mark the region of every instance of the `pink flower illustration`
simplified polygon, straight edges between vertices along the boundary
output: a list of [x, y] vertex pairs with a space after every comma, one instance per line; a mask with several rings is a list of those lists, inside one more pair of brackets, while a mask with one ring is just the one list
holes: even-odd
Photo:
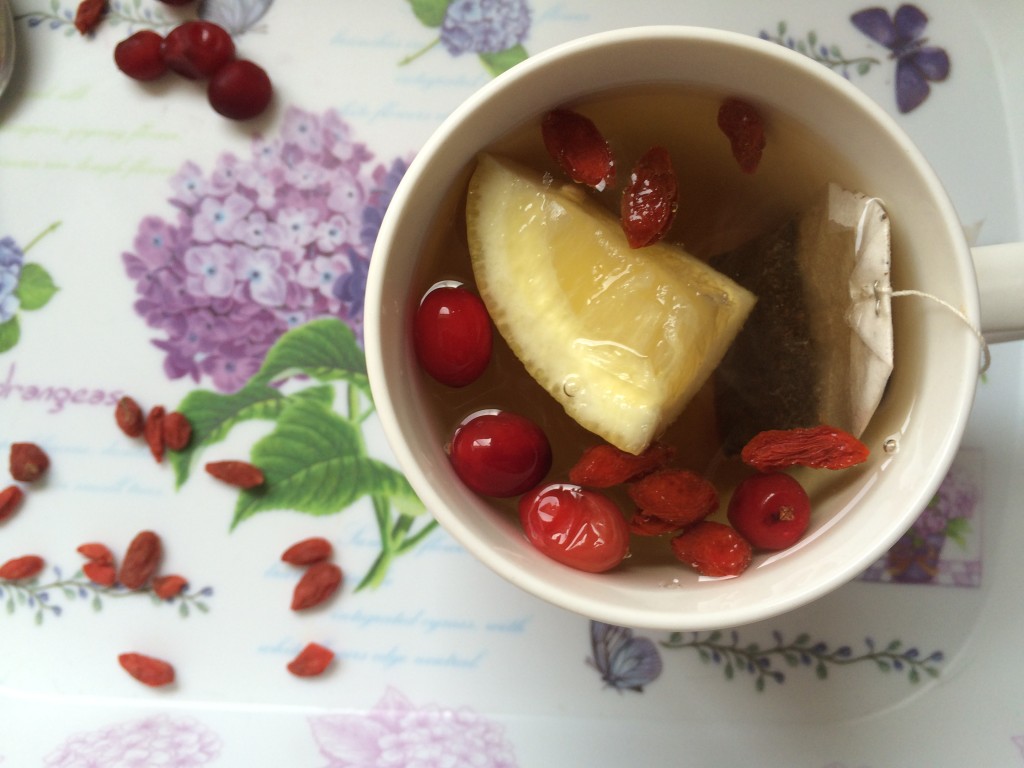
[[193, 718], [156, 715], [142, 719], [116, 724], [99, 730], [71, 735], [64, 743], [45, 758], [44, 768], [149, 768], [156, 765], [165, 768], [196, 768], [207, 765], [219, 756], [222, 748], [220, 737]]
[[380, 700], [369, 713], [363, 715], [349, 714], [321, 716], [309, 719], [314, 737], [322, 754], [329, 760], [327, 768], [494, 768], [513, 768], [516, 764], [512, 748], [504, 736], [502, 727], [467, 709], [452, 710], [433, 705], [416, 708], [401, 692], [389, 687]]

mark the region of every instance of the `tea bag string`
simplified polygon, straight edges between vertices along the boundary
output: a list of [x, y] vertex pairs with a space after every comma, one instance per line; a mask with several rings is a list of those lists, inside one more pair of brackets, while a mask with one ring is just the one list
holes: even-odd
[[882, 295], [887, 295], [891, 298], [913, 296], [933, 301], [959, 318], [975, 336], [981, 345], [983, 361], [978, 374], [983, 374], [989, 369], [991, 362], [991, 353], [988, 344], [979, 328], [960, 310], [948, 302], [932, 294], [912, 289], [894, 290], [889, 286], [880, 286], [877, 281], [873, 287], [876, 298], [876, 313], [878, 310]]

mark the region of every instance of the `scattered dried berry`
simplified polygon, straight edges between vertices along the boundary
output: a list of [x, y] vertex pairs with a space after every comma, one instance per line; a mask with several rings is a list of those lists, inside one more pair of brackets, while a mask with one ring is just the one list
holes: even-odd
[[18, 510], [24, 498], [24, 493], [17, 485], [12, 485], [0, 491], [0, 522], [8, 519]]
[[162, 555], [162, 546], [160, 538], [157, 534], [151, 531], [143, 531], [138, 533], [129, 545], [124, 557], [118, 577], [122, 585], [131, 590], [141, 589], [147, 584], [159, 566]]
[[321, 675], [331, 663], [335, 655], [333, 651], [317, 643], [309, 643], [301, 651], [287, 666], [288, 671], [299, 677], [309, 677]]
[[155, 460], [159, 463], [163, 460], [165, 447], [163, 435], [163, 424], [165, 416], [165, 407], [157, 405], [151, 408], [145, 420], [144, 429], [144, 438]]
[[113, 555], [107, 546], [101, 543], [90, 542], [80, 545], [77, 549], [78, 552], [92, 562], [111, 565], [114, 561]]
[[173, 451], [180, 451], [187, 447], [192, 435], [192, 427], [190, 422], [184, 414], [176, 411], [165, 415], [163, 422], [163, 439], [165, 447]]
[[337, 565], [327, 562], [319, 562], [310, 566], [300, 579], [294, 588], [291, 609], [295, 611], [305, 610], [319, 605], [333, 595], [342, 582], [342, 571]]
[[719, 507], [719, 498], [715, 486], [703, 477], [691, 471], [679, 469], [663, 469], [648, 475], [628, 487], [628, 494], [642, 513], [682, 525], [689, 525], [704, 519]]
[[214, 477], [230, 485], [245, 489], [255, 488], [263, 484], [265, 480], [263, 473], [259, 468], [247, 462], [228, 460], [229, 461], [210, 462], [205, 465], [205, 470]]
[[557, 109], [550, 112], [544, 117], [541, 127], [544, 145], [549, 154], [572, 180], [602, 190], [615, 184], [615, 163], [610, 146], [593, 122], [582, 114], [566, 109]]
[[166, 661], [137, 653], [125, 653], [118, 656], [119, 663], [133, 678], [150, 687], [158, 687], [168, 685], [175, 681], [175, 672], [173, 666]]
[[169, 69], [189, 79], [198, 80], [205, 80], [212, 77], [235, 57], [235, 46], [230, 34], [224, 28], [213, 22], [202, 20], [189, 20], [178, 25], [169, 31], [163, 41], [161, 49], [163, 59]]
[[107, 10], [107, 0], [83, 0], [77, 5], [74, 21], [75, 28], [83, 35], [87, 34], [97, 27]]
[[115, 584], [117, 580], [117, 570], [113, 564], [99, 561], [90, 561], [83, 564], [82, 569], [83, 574], [92, 582], [100, 586], [109, 587]]
[[569, 471], [569, 479], [571, 483], [596, 488], [608, 488], [635, 480], [648, 473], [661, 468], [675, 455], [675, 448], [663, 443], [654, 443], [639, 455], [630, 454], [609, 444], [600, 444], [587, 448], [579, 460]]
[[250, 60], [232, 60], [218, 69], [209, 81], [207, 95], [209, 102], [216, 112], [227, 118], [237, 120], [246, 120], [258, 116], [269, 106], [273, 93], [271, 81], [265, 70]]
[[297, 542], [284, 551], [281, 557], [282, 561], [294, 565], [309, 565], [329, 558], [333, 552], [333, 547], [327, 539], [320, 537], [312, 537]]
[[26, 555], [9, 560], [0, 566], [0, 579], [14, 581], [28, 579], [38, 574], [44, 568], [44, 562], [41, 557], [33, 555]]
[[670, 228], [677, 209], [678, 193], [678, 181], [668, 151], [662, 147], [653, 147], [638, 160], [631, 173], [629, 184], [623, 190], [621, 201], [621, 223], [630, 247], [637, 248], [648, 246], [660, 240]]
[[184, 577], [174, 574], [154, 578], [152, 583], [154, 594], [161, 599], [169, 600], [181, 593], [188, 583]]
[[420, 366], [432, 377], [441, 383], [453, 387], [464, 387], [479, 378], [489, 364], [492, 348], [492, 327], [486, 307], [477, 295], [462, 287], [440, 287], [427, 292], [415, 313], [413, 324], [413, 339], [415, 352]]
[[525, 417], [506, 411], [479, 411], [459, 425], [452, 438], [450, 449], [450, 460], [455, 473], [469, 488], [483, 495], [503, 498], [517, 496], [536, 486], [544, 477], [550, 468], [552, 459], [550, 445], [544, 432], [534, 423]]
[[726, 99], [720, 107], [717, 120], [719, 128], [730, 140], [732, 153], [740, 168], [745, 173], [752, 174], [757, 170], [766, 144], [763, 119], [757, 110], [750, 104], [738, 99]]
[[138, 403], [132, 397], [124, 396], [119, 399], [115, 409], [115, 420], [119, 428], [129, 437], [138, 437], [143, 434], [146, 420]]
[[811, 507], [807, 493], [795, 478], [781, 473], [751, 475], [739, 484], [731, 497], [727, 514], [729, 522], [754, 548], [770, 550], [783, 550], [795, 544], [803, 535], [809, 526]]
[[836, 470], [848, 468], [864, 462], [869, 456], [871, 450], [855, 437], [840, 429], [826, 425], [786, 430], [768, 430], [755, 435], [741, 450], [741, 461], [762, 472], [771, 472], [798, 465], [811, 468]]
[[752, 559], [752, 549], [749, 543], [731, 526], [712, 521], [702, 521], [689, 528], [671, 540], [671, 548], [677, 559], [696, 570], [699, 574], [710, 577], [738, 576], [746, 570]]
[[25, 443], [13, 443], [10, 450], [9, 467], [12, 478], [21, 482], [33, 482], [41, 477], [48, 469], [50, 465], [49, 457], [40, 447], [33, 443], [23, 442]]
[[126, 75], [136, 80], [143, 81], [155, 80], [165, 74], [168, 68], [162, 54], [163, 37], [155, 31], [146, 29], [136, 32], [116, 45], [114, 51], [114, 60], [117, 67]]

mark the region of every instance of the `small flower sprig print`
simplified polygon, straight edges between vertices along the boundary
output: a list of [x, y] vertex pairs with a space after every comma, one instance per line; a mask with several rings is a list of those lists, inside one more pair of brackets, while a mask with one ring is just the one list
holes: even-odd
[[864, 639], [865, 651], [856, 654], [850, 645], [842, 645], [834, 648], [822, 641], [814, 641], [809, 633], [803, 633], [787, 643], [780, 631], [773, 631], [774, 646], [764, 647], [755, 642], [743, 644], [737, 631], [714, 631], [710, 633], [690, 632], [673, 632], [661, 645], [668, 649], [692, 649], [697, 651], [702, 661], [720, 666], [726, 678], [732, 680], [738, 672], [753, 676], [756, 689], [763, 692], [768, 681], [783, 684], [787, 674], [775, 664], [780, 661], [790, 669], [812, 669], [819, 680], [828, 678], [830, 668], [861, 663], [873, 663], [880, 672], [906, 673], [909, 682], [915, 684], [928, 677], [933, 678], [939, 676], [939, 666], [945, 658], [941, 650], [925, 655], [917, 647], [905, 647], [901, 640], [895, 639], [883, 646], [878, 645], [872, 637]]
[[151, 586], [134, 590], [128, 589], [118, 584], [111, 586], [101, 586], [89, 580], [80, 570], [65, 579], [61, 567], [53, 566], [51, 580], [44, 582], [38, 577], [20, 581], [0, 580], [0, 598], [8, 615], [14, 614], [19, 608], [33, 609], [35, 624], [42, 624], [47, 615], [57, 618], [63, 614], [63, 607], [52, 599], [53, 593], [58, 592], [67, 600], [88, 600], [93, 611], [100, 612], [106, 599], [149, 596], [153, 604], [176, 605], [181, 618], [188, 618], [194, 610], [204, 613], [210, 611], [206, 601], [213, 593], [212, 587], [207, 586], [193, 593], [186, 587], [177, 595], [168, 599], [158, 597]]
[[849, 78], [851, 69], [859, 76], [866, 75], [872, 67], [881, 63], [879, 59], [870, 56], [848, 57], [844, 55], [838, 45], [822, 43], [815, 31], [809, 31], [801, 38], [790, 34], [787, 22], [779, 20], [774, 34], [762, 29], [759, 35], [762, 39], [782, 45], [806, 56]]

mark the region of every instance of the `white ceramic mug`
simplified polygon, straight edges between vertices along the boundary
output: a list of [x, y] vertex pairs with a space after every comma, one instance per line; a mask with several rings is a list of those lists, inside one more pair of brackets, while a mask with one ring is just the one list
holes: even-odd
[[415, 158], [387, 211], [370, 266], [365, 317], [366, 359], [379, 417], [397, 459], [417, 493], [447, 531], [482, 562], [518, 586], [554, 604], [598, 620], [633, 627], [696, 630], [734, 626], [777, 615], [818, 597], [852, 579], [883, 554], [910, 526], [933, 495], [952, 462], [969, 415], [979, 371], [980, 343], [962, 319], [932, 301], [906, 298], [894, 301], [895, 366], [886, 395], [863, 438], [873, 452], [866, 467], [826, 475], [814, 492], [815, 506], [811, 528], [797, 545], [783, 553], [756, 556], [753, 566], [737, 579], [708, 580], [671, 561], [629, 560], [611, 573], [591, 574], [572, 570], [542, 556], [524, 538], [516, 521], [464, 487], [453, 474], [444, 450], [445, 438], [432, 428], [411, 343], [411, 317], [419, 299], [412, 285], [416, 262], [445, 192], [482, 151], [515, 127], [552, 109], [609, 89], [662, 82], [689, 85], [752, 101], [768, 114], [781, 112], [805, 125], [859, 169], [868, 193], [883, 200], [892, 219], [894, 289], [919, 291], [941, 298], [996, 340], [1020, 338], [1024, 329], [1024, 248], [1019, 244], [977, 250], [978, 274], [956, 213], [933, 170], [894, 121], [862, 92], [826, 67], [776, 44], [733, 33], [702, 28], [650, 27], [619, 30], [576, 40], [532, 57], [479, 90], [444, 122]]

